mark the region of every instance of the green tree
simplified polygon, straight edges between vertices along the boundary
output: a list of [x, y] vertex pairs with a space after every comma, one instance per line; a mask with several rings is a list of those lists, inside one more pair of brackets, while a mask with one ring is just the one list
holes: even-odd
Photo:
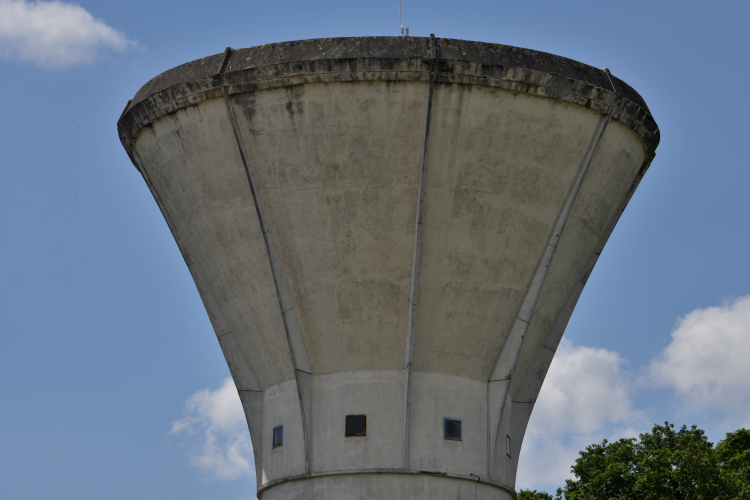
[[634, 490], [636, 497], [648, 500], [670, 499], [679, 500], [701, 500], [716, 499], [721, 496], [722, 490], [720, 483], [718, 466], [712, 443], [709, 442], [703, 430], [693, 426], [689, 429], [685, 426], [676, 432], [673, 424], [665, 423], [664, 427], [655, 425], [651, 433], [641, 434], [636, 450], [636, 471], [637, 478]]
[[591, 445], [582, 452], [571, 469], [576, 479], [566, 481], [565, 487], [558, 490], [557, 499], [573, 500], [750, 500], [750, 431], [742, 429], [730, 434], [714, 448], [703, 431], [695, 426], [676, 429], [674, 425], [667, 422], [662, 426], [656, 424], [650, 433], [641, 434], [638, 439], [621, 439], [612, 443], [605, 440], [600, 444]]
[[740, 429], [732, 433], [728, 433], [725, 439], [718, 443], [715, 449], [719, 466], [719, 473], [725, 492], [725, 498], [732, 500], [750, 500], [750, 431], [746, 429]]
[[574, 500], [603, 499], [623, 499], [630, 498], [634, 491], [637, 478], [637, 444], [635, 439], [623, 439], [610, 444], [606, 439], [600, 444], [595, 444], [587, 447], [585, 451], [580, 452], [581, 457], [577, 459], [571, 470], [576, 477], [576, 481], [567, 480], [563, 492], [566, 499]]
[[750, 430], [741, 429], [729, 434], [714, 448], [703, 431], [695, 426], [677, 429], [667, 421], [663, 426], [655, 425], [651, 432], [642, 434], [636, 439], [621, 439], [615, 442], [604, 441], [587, 447], [580, 455], [571, 469], [576, 479], [566, 481], [565, 487], [557, 490], [556, 496], [534, 490], [520, 490], [517, 500], [750, 500]]
[[553, 496], [545, 492], [538, 492], [535, 490], [525, 490], [523, 489], [518, 493], [517, 500], [554, 500]]

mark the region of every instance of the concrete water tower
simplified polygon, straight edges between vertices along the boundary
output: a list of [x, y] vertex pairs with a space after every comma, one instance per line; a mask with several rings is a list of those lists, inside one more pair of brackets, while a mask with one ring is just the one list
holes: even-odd
[[323, 38], [226, 51], [169, 70], [147, 83], [128, 104], [117, 125], [121, 141], [155, 197], [194, 278], [242, 400], [254, 449], [259, 497], [264, 500], [423, 499], [512, 499], [521, 444], [536, 396], [581, 291], [616, 222], [650, 164], [660, 133], [643, 99], [625, 83], [603, 70], [550, 54], [501, 45], [429, 37]]

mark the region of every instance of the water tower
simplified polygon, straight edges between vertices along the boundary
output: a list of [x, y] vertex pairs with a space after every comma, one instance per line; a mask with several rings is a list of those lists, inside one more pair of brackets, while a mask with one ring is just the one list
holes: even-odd
[[121, 141], [163, 213], [198, 288], [242, 400], [254, 449], [259, 497], [263, 500], [424, 499], [512, 499], [521, 444], [538, 392], [576, 302], [616, 222], [650, 164], [659, 141], [659, 130], [641, 96], [609, 72], [550, 54], [502, 45], [430, 37], [321, 38], [226, 51], [171, 69], [145, 84], [128, 104], [117, 125]]

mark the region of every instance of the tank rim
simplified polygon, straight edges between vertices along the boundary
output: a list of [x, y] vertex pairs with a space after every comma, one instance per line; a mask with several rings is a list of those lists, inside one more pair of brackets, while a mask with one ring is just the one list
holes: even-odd
[[660, 140], [659, 129], [642, 97], [630, 86], [609, 72], [568, 58], [544, 52], [499, 44], [436, 37], [434, 55], [431, 50], [431, 37], [348, 37], [310, 39], [275, 43], [234, 50], [229, 47], [223, 52], [189, 62], [165, 71], [144, 84], [126, 106], [118, 122], [118, 134], [127, 150], [141, 129], [160, 117], [209, 99], [220, 97], [224, 89], [231, 94], [291, 85], [318, 82], [378, 80], [397, 81], [427, 81], [430, 71], [435, 71], [437, 83], [460, 83], [493, 87], [557, 99], [604, 112], [614, 100], [619, 99], [612, 117], [626, 124], [641, 136], [651, 156]]

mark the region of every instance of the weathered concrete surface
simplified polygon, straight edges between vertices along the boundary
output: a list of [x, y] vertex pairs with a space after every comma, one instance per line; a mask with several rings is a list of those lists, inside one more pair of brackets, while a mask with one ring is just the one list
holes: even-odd
[[[410, 449], [409, 466], [417, 470], [444, 470], [467, 475], [473, 474], [486, 476], [487, 450], [487, 401], [486, 382], [450, 375], [415, 371], [413, 375], [410, 426]], [[443, 418], [458, 419], [462, 421], [462, 441], [456, 441], [443, 439]]]
[[[309, 40], [227, 51], [170, 70], [145, 85], [128, 105], [118, 124], [120, 139], [155, 196], [195, 280], [241, 396], [254, 446], [260, 499], [429, 498], [512, 498], [519, 453], [534, 402], [573, 308], [612, 229], [653, 158], [660, 132], [640, 95], [605, 71], [557, 56], [507, 46], [443, 39], [377, 37]], [[367, 414], [367, 436], [344, 437], [345, 415]], [[462, 441], [443, 440], [443, 418], [462, 420]], [[272, 428], [284, 425], [284, 446], [272, 448]], [[423, 199], [418, 213], [420, 175], [424, 176]], [[506, 436], [511, 436], [512, 454], [505, 453]]]
[[[453, 84], [436, 86], [428, 160], [415, 343], [414, 365], [416, 370], [457, 375], [486, 382], [537, 263], [538, 255], [530, 256], [527, 249], [542, 249], [599, 119], [598, 115], [580, 107], [491, 88]], [[469, 341], [455, 332], [471, 332]]]
[[278, 245], [314, 373], [319, 374], [365, 370], [400, 370], [405, 340], [415, 207], [419, 150], [410, 146], [421, 140], [421, 124], [424, 105], [424, 85], [410, 82], [375, 82], [350, 85], [327, 83], [268, 90], [238, 95], [234, 106], [245, 111], [237, 117]]
[[[613, 122], [608, 127], [600, 142], [580, 192], [576, 199], [568, 222], [560, 239], [553, 263], [543, 286], [540, 299], [529, 327], [529, 342], [525, 343], [517, 362], [517, 374], [525, 373], [533, 353], [537, 352], [545, 338], [543, 333], [549, 330], [570, 289], [570, 285], [583, 271], [585, 265], [609, 222], [614, 216], [619, 203], [625, 196], [646, 156], [646, 151], [636, 136], [619, 122]], [[514, 377], [511, 387], [511, 393], [517, 389], [522, 377]], [[557, 345], [549, 345], [552, 350], [556, 349]]]
[[[135, 148], [143, 165], [160, 165], [146, 170], [152, 188], [160, 197], [162, 210], [167, 214], [178, 231], [181, 249], [189, 266], [203, 277], [205, 293], [213, 297], [263, 388], [285, 381], [293, 376], [269, 265], [245, 174], [223, 101], [216, 99], [199, 106], [186, 108], [155, 122], [143, 130]], [[216, 331], [217, 335], [224, 335], [226, 331]], [[251, 300], [254, 307], [247, 307]]]
[[[319, 471], [379, 468], [398, 468], [402, 466], [403, 432], [402, 426], [403, 410], [402, 400], [403, 382], [403, 371], [375, 371], [345, 372], [316, 376], [313, 394], [316, 403], [313, 419], [313, 432], [314, 442], [313, 469]], [[344, 431], [345, 415], [367, 414], [367, 437], [346, 437]]]

